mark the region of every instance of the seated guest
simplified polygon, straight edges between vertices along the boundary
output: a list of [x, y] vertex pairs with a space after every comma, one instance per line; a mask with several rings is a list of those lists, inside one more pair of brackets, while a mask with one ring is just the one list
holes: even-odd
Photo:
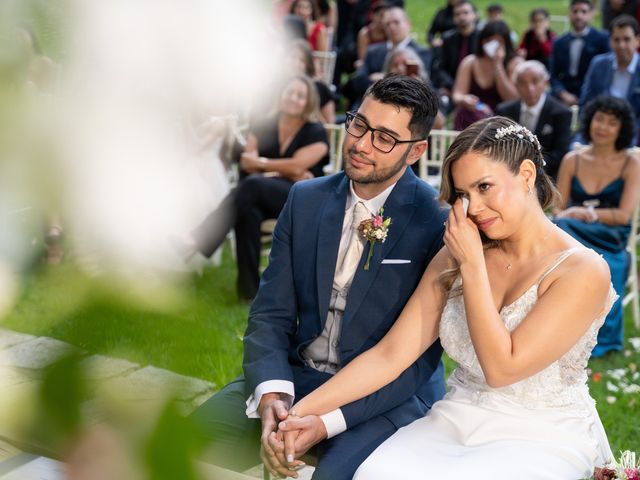
[[635, 18], [627, 15], [622, 15], [612, 20], [610, 41], [612, 52], [594, 57], [586, 74], [580, 99], [580, 105], [582, 106], [592, 99], [599, 95], [609, 95], [627, 100], [633, 108], [636, 118], [636, 131], [640, 124], [640, 67], [639, 63], [640, 55], [636, 52], [640, 44], [640, 29]]
[[354, 77], [350, 79], [343, 92], [348, 99], [351, 109], [356, 109], [369, 85], [383, 77], [384, 60], [389, 52], [394, 49], [407, 47], [412, 48], [419, 54], [426, 68], [430, 68], [431, 63], [430, 52], [421, 47], [411, 38], [410, 31], [411, 25], [404, 9], [396, 6], [385, 10], [383, 16], [383, 25], [387, 39], [385, 43], [376, 44], [369, 47], [362, 64], [358, 69]]
[[461, 63], [456, 76], [453, 93], [453, 100], [457, 108], [454, 124], [455, 130], [462, 130], [476, 121], [492, 115], [495, 108], [501, 102], [518, 98], [518, 93], [511, 79], [515, 67], [524, 60], [517, 56], [511, 43], [508, 26], [503, 21], [492, 21], [487, 23], [480, 33], [476, 53], [466, 57]]
[[[385, 75], [390, 74], [395, 74], [407, 76], [415, 78], [427, 84], [431, 85], [431, 81], [422, 61], [416, 52], [410, 48], [401, 48], [390, 52], [385, 60], [384, 69], [383, 71]], [[441, 129], [445, 123], [445, 117], [439, 109], [432, 127], [435, 129]], [[418, 163], [411, 166], [415, 169], [418, 167]]]
[[384, 12], [390, 5], [385, 2], [377, 2], [372, 11], [371, 20], [370, 22], [359, 30], [357, 37], [357, 60], [354, 65], [356, 69], [362, 64], [366, 55], [369, 46], [385, 42], [387, 40], [382, 21]]
[[516, 66], [513, 75], [513, 81], [521, 99], [502, 103], [497, 107], [495, 113], [512, 119], [526, 127], [538, 137], [546, 164], [545, 172], [555, 181], [561, 160], [568, 150], [571, 136], [571, 110], [554, 97], [546, 94], [546, 90], [548, 86], [549, 74], [541, 62], [534, 60], [529, 60]]
[[618, 297], [598, 334], [598, 342], [591, 355], [598, 358], [610, 351], [623, 349], [623, 315], [622, 302], [629, 264], [628, 254], [625, 249], [630, 231], [630, 220], [634, 209], [640, 199], [640, 159], [627, 148], [633, 135], [634, 125], [634, 114], [627, 101], [613, 97], [597, 97], [585, 106], [583, 116], [583, 135], [591, 143], [585, 149], [567, 154], [561, 164], [558, 176], [558, 189], [562, 198], [556, 213], [556, 224], [585, 245], [603, 255], [611, 270], [611, 280]]
[[290, 43], [287, 59], [291, 75], [306, 75], [313, 80], [318, 94], [319, 102], [319, 120], [324, 123], [335, 123], [335, 100], [334, 95], [330, 88], [323, 80], [316, 78], [316, 72], [311, 49], [307, 40], [296, 40]]
[[602, 28], [606, 30], [610, 30], [610, 24], [615, 18], [623, 14], [634, 16], [636, 16], [637, 2], [636, 0], [603, 0], [601, 9], [602, 15]]
[[554, 41], [549, 65], [552, 93], [569, 107], [578, 104], [584, 78], [592, 58], [599, 54], [609, 52], [609, 40], [607, 34], [598, 30], [591, 26], [593, 15], [593, 6], [590, 0], [572, 0], [569, 9], [569, 18], [571, 25], [571, 31], [561, 36]]
[[219, 208], [208, 216], [193, 232], [182, 247], [187, 258], [198, 251], [209, 257], [223, 242], [231, 229], [235, 229], [236, 251], [238, 266], [237, 290], [240, 299], [249, 300], [255, 296], [259, 284], [260, 227], [263, 220], [278, 217], [293, 183], [300, 180], [323, 175], [322, 166], [327, 163], [328, 143], [324, 127], [315, 121], [318, 101], [314, 83], [307, 76], [295, 76], [285, 86], [281, 95], [277, 113], [252, 126], [240, 164], [244, 176], [236, 187], [222, 202]]
[[447, 31], [455, 28], [454, 17], [454, 8], [461, 0], [447, 0], [447, 5], [437, 11], [427, 32], [427, 41], [431, 46], [435, 48], [442, 45], [442, 35]]
[[551, 55], [553, 42], [556, 34], [549, 29], [549, 11], [543, 8], [538, 8], [531, 11], [529, 17], [531, 28], [525, 32], [519, 47], [519, 52], [527, 60], [538, 60], [547, 68], [549, 63], [549, 58]]
[[466, 56], [475, 52], [477, 48], [479, 33], [477, 27], [478, 15], [475, 5], [470, 1], [462, 0], [453, 8], [455, 28], [444, 33], [442, 37], [442, 45], [434, 59], [432, 70], [433, 83], [438, 87], [440, 95], [450, 97], [459, 65]]
[[291, 5], [290, 13], [299, 17], [305, 22], [307, 39], [314, 51], [325, 51], [329, 50], [327, 31], [327, 27], [318, 20], [320, 14], [316, 0], [295, 0]]

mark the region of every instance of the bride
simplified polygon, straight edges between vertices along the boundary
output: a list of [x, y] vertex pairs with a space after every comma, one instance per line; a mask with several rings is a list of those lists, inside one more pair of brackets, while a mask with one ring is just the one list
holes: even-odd
[[607, 439], [586, 384], [586, 365], [598, 331], [615, 297], [607, 265], [596, 253], [582, 246], [547, 220], [543, 209], [550, 205], [556, 192], [543, 170], [543, 158], [538, 140], [525, 128], [506, 118], [495, 117], [472, 124], [455, 139], [444, 162], [441, 198], [452, 205], [446, 227], [443, 248], [428, 267], [420, 283], [391, 331], [374, 347], [353, 360], [326, 383], [295, 405], [281, 426], [287, 458], [294, 453], [294, 442], [306, 414], [323, 414], [376, 391], [393, 380], [439, 337], [447, 354], [459, 364], [448, 380], [450, 390], [444, 399], [436, 403], [426, 416], [403, 428], [378, 447], [356, 472], [356, 479], [417, 478], [464, 478], [575, 479], [592, 476], [593, 470], [612, 458]]

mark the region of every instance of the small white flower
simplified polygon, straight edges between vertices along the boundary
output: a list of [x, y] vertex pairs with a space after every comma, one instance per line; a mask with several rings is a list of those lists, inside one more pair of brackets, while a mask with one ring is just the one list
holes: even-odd
[[606, 383], [606, 387], [608, 391], [614, 392], [618, 392], [620, 389], [618, 386], [609, 381]]
[[621, 380], [627, 373], [627, 369], [621, 368], [617, 369], [607, 370], [606, 373], [607, 375], [616, 380]]
[[635, 384], [631, 384], [629, 385], [624, 387], [622, 391], [626, 394], [631, 394], [640, 393], [640, 385]]
[[617, 400], [618, 399], [614, 396], [608, 396], [607, 395], [606, 400], [609, 404], [614, 404]]
[[634, 337], [628, 339], [629, 342], [635, 351], [640, 351], [640, 337]]

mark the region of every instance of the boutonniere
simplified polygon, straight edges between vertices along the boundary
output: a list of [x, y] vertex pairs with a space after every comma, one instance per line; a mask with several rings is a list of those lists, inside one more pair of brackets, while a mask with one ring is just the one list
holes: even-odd
[[369, 249], [366, 261], [364, 266], [364, 270], [369, 270], [370, 261], [372, 257], [374, 247], [377, 242], [384, 243], [387, 237], [388, 229], [392, 222], [391, 216], [384, 218], [383, 215], [384, 210], [382, 207], [376, 215], [372, 215], [372, 218], [364, 220], [360, 223], [358, 230], [369, 243]]

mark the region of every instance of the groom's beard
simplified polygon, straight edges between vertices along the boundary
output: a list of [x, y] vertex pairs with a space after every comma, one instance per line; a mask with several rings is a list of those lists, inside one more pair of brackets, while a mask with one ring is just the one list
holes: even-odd
[[[382, 183], [397, 175], [406, 165], [406, 160], [411, 150], [411, 145], [397, 162], [389, 167], [376, 170], [376, 163], [363, 155], [359, 154], [353, 148], [343, 152], [343, 163], [345, 172], [348, 178], [357, 183], [365, 184], [378, 183]], [[361, 172], [355, 168], [353, 168], [349, 160], [349, 155], [359, 156], [365, 159], [374, 166], [374, 171], [367, 173]]]

